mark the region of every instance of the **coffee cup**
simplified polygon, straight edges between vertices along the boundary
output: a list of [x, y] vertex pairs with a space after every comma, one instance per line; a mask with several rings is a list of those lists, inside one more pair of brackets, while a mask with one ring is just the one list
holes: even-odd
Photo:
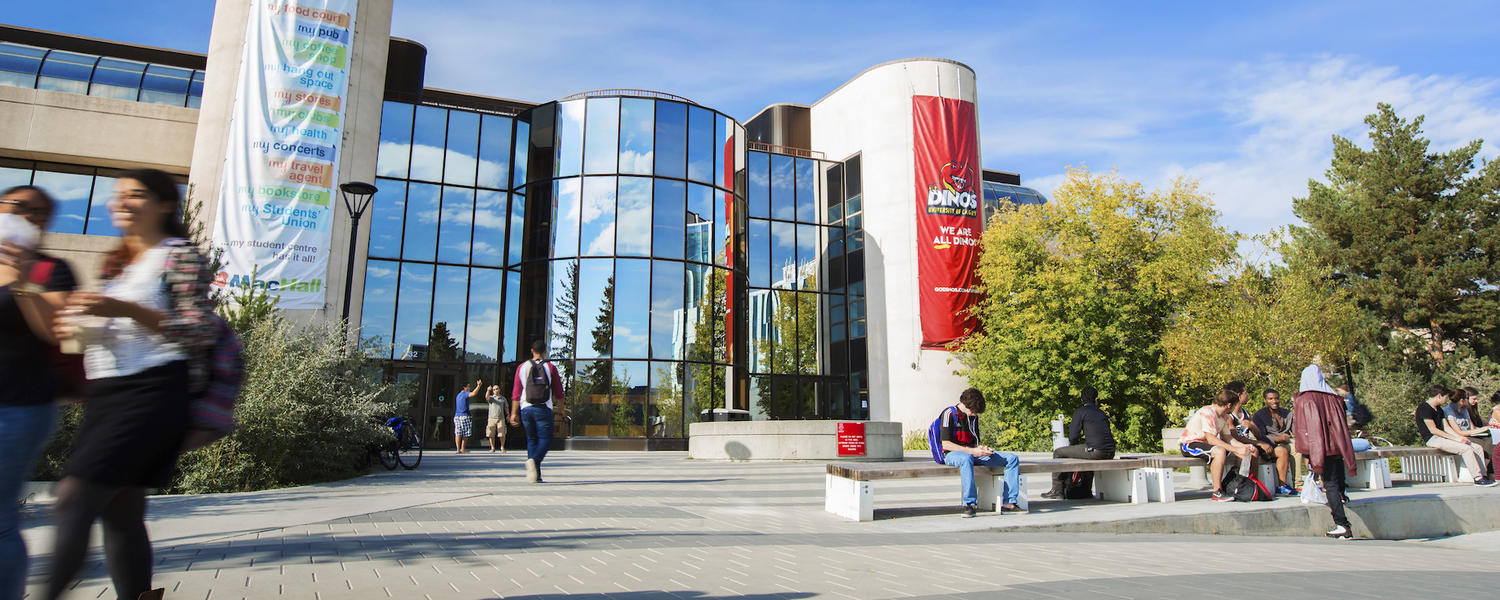
[[108, 320], [100, 317], [85, 315], [66, 316], [65, 326], [70, 329], [71, 337], [59, 340], [59, 351], [64, 354], [82, 354], [87, 346], [101, 343], [108, 326]]

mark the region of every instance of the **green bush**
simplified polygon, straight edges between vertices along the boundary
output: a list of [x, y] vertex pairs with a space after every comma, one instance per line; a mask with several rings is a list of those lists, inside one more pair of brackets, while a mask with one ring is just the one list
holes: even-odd
[[1426, 377], [1410, 369], [1402, 368], [1388, 369], [1362, 368], [1354, 376], [1357, 398], [1368, 407], [1375, 419], [1364, 427], [1367, 434], [1383, 437], [1398, 445], [1420, 445], [1414, 414], [1417, 405], [1425, 399], [1424, 391], [1428, 384]]
[[914, 429], [906, 432], [903, 441], [903, 450], [930, 450], [927, 438], [927, 429]]

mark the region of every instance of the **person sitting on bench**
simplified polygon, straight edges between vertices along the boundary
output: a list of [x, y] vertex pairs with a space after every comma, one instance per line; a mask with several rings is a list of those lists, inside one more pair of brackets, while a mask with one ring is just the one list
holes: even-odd
[[986, 410], [986, 401], [981, 391], [971, 387], [961, 393], [958, 404], [947, 408], [939, 415], [941, 448], [944, 452], [944, 464], [958, 467], [961, 479], [961, 494], [964, 507], [963, 518], [976, 517], [978, 494], [973, 472], [974, 465], [1003, 466], [1005, 486], [1002, 504], [996, 512], [1018, 511], [1020, 477], [1018, 456], [1010, 453], [998, 452], [986, 446], [979, 445], [979, 415]]
[[1263, 393], [1264, 408], [1255, 413], [1252, 419], [1255, 424], [1276, 448], [1275, 454], [1278, 482], [1277, 493], [1284, 495], [1293, 495], [1293, 480], [1287, 475], [1292, 457], [1290, 450], [1293, 437], [1293, 416], [1291, 411], [1280, 406], [1279, 392], [1274, 389], [1266, 389]]
[[1248, 459], [1255, 455], [1255, 447], [1234, 440], [1228, 412], [1239, 396], [1227, 390], [1221, 390], [1214, 398], [1211, 404], [1198, 409], [1189, 419], [1180, 439], [1180, 450], [1184, 456], [1202, 457], [1209, 460], [1213, 488], [1212, 497], [1214, 501], [1234, 501], [1233, 497], [1223, 492], [1223, 473], [1225, 464], [1229, 456], [1234, 455], [1242, 459]]
[[[1052, 457], [1099, 460], [1108, 460], [1113, 458], [1116, 448], [1116, 443], [1112, 434], [1109, 418], [1099, 407], [1097, 390], [1092, 387], [1085, 387], [1081, 396], [1082, 405], [1073, 413], [1067, 436], [1070, 445], [1055, 449]], [[1080, 474], [1065, 472], [1054, 473], [1052, 486], [1049, 492], [1042, 494], [1042, 498], [1053, 499], [1065, 498], [1066, 481]]]

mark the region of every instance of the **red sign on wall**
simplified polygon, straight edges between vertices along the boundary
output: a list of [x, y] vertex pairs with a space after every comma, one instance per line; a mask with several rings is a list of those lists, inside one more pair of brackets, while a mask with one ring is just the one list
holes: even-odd
[[918, 265], [918, 281], [923, 349], [944, 349], [977, 328], [977, 320], [967, 312], [980, 298], [975, 282], [981, 230], [980, 166], [974, 103], [932, 96], [913, 96]]
[[837, 456], [866, 456], [865, 424], [860, 422], [838, 422], [836, 426]]

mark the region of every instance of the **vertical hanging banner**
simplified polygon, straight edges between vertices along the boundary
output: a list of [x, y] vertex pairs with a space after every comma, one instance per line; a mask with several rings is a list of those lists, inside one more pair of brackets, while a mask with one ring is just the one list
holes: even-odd
[[331, 223], [336, 203], [337, 174], [357, 0], [251, 0], [246, 37], [230, 126], [213, 237], [215, 247], [223, 248], [225, 267], [214, 278], [214, 287], [261, 287], [279, 298], [279, 307], [290, 309], [320, 309], [324, 307]]
[[975, 106], [972, 102], [932, 96], [913, 96], [918, 281], [923, 349], [945, 349], [978, 327], [977, 320], [967, 312], [980, 298], [975, 282], [981, 230], [980, 211], [980, 173]]

